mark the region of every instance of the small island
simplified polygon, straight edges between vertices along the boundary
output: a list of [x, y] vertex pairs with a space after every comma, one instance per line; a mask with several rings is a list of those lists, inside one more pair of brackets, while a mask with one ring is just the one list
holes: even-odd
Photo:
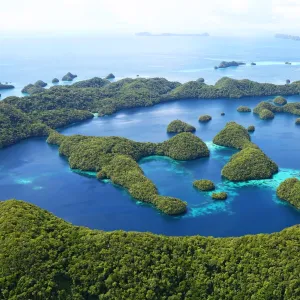
[[282, 105], [280, 106], [287, 104], [287, 100], [283, 97], [282, 96], [278, 96], [274, 98], [273, 102], [278, 105]]
[[212, 118], [210, 115], [209, 115], [203, 115], [199, 117], [198, 121], [204, 123], [208, 122], [213, 119]]
[[39, 80], [35, 82], [37, 83], [33, 84], [38, 87], [46, 87], [47, 85], [47, 83], [41, 80]]
[[276, 33], [275, 38], [286, 39], [288, 39], [298, 41], [300, 41], [300, 36], [296, 36], [285, 34], [277, 34]]
[[215, 189], [215, 185], [214, 184], [211, 180], [202, 179], [200, 180], [196, 180], [193, 182], [193, 186], [198, 189], [202, 191], [211, 191]]
[[280, 184], [276, 191], [277, 195], [279, 198], [288, 202], [294, 206], [298, 209], [300, 209], [300, 180], [296, 178], [288, 178]]
[[226, 192], [215, 192], [217, 193], [212, 193], [212, 199], [217, 200], [226, 200], [228, 196]]
[[262, 109], [259, 114], [259, 117], [263, 120], [269, 120], [273, 119], [275, 115], [274, 114], [271, 110], [266, 109]]
[[53, 84], [55, 84], [59, 83], [59, 79], [58, 78], [54, 78], [52, 81]]
[[203, 78], [199, 78], [195, 81], [199, 83], [204, 83], [205, 81], [205, 79]]
[[255, 62], [251, 62], [251, 66], [255, 66], [257, 64]]
[[22, 93], [29, 94], [29, 95], [41, 93], [45, 91], [46, 90], [42, 87], [38, 85], [40, 84], [35, 85], [37, 84], [29, 84], [25, 86], [21, 91]]
[[300, 118], [297, 118], [295, 122], [296, 125], [300, 125]]
[[232, 67], [236, 67], [241, 65], [245, 65], [245, 63], [243, 62], [239, 62], [233, 61], [229, 62], [225, 61], [223, 61], [218, 65], [220, 66], [215, 66], [214, 68], [216, 69]]
[[251, 108], [250, 108], [247, 106], [239, 106], [237, 109], [238, 112], [251, 112]]
[[74, 81], [72, 80], [78, 76], [74, 74], [73, 74], [70, 72], [67, 73], [67, 74], [62, 77], [62, 81]]
[[250, 132], [254, 132], [255, 130], [255, 126], [254, 125], [250, 125], [249, 127], [248, 125], [247, 131]]
[[192, 132], [196, 131], [196, 128], [193, 126], [180, 120], [174, 120], [168, 125], [167, 130], [168, 133], [175, 133], [188, 132]]
[[4, 84], [0, 83], [0, 90], [10, 89], [14, 89], [15, 87], [12, 85], [8, 84]]
[[109, 74], [104, 78], [108, 80], [115, 79], [115, 75], [111, 73]]
[[214, 143], [221, 146], [232, 147], [232, 148], [241, 149], [241, 151], [233, 155], [228, 163], [223, 168], [221, 172], [222, 176], [231, 181], [242, 181], [264, 179], [271, 178], [274, 174], [278, 172], [278, 166], [272, 160], [267, 157], [259, 147], [251, 142], [249, 133], [244, 127], [234, 122], [230, 122], [226, 124], [225, 128], [218, 133], [213, 140]]

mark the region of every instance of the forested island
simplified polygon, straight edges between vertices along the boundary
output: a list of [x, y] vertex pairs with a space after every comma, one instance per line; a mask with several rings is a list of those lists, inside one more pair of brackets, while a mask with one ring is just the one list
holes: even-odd
[[2, 299], [63, 299], [67, 300], [80, 299], [102, 299], [106, 300], [133, 299], [211, 300], [228, 299], [278, 299], [295, 300], [300, 298], [299, 281], [300, 262], [299, 257], [300, 231], [299, 225], [288, 228], [278, 233], [251, 235], [235, 238], [219, 238], [195, 236], [188, 237], [170, 237], [148, 233], [117, 231], [107, 232], [75, 226], [32, 204], [15, 200], [0, 201], [0, 238], [1, 242], [0, 253], [0, 294]]
[[146, 177], [137, 162], [144, 157], [155, 155], [167, 156], [177, 160], [190, 160], [209, 156], [209, 151], [206, 145], [201, 139], [190, 133], [181, 133], [162, 143], [147, 143], [135, 142], [125, 138], [117, 137], [92, 137], [76, 135], [74, 136], [64, 136], [52, 130], [47, 140], [49, 144], [59, 145], [59, 153], [67, 157], [71, 168], [83, 171], [96, 171], [98, 179], [109, 179], [114, 183], [119, 185], [127, 189], [131, 196], [138, 200], [150, 203], [166, 214], [172, 215], [181, 214], [186, 211], [186, 202], [182, 201], [178, 199], [159, 195], [156, 187], [151, 180]]
[[[42, 133], [48, 130], [93, 118], [93, 113], [97, 113], [101, 116], [112, 114], [123, 109], [137, 107], [145, 107], [169, 101], [185, 99], [197, 99], [240, 98], [248, 96], [295, 95], [300, 94], [300, 82], [296, 81], [288, 85], [278, 85], [266, 83], [259, 83], [248, 80], [235, 80], [224, 76], [214, 85], [208, 85], [203, 82], [193, 81], [182, 84], [178, 82], [169, 81], [163, 78], [140, 78], [132, 79], [128, 78], [113, 82], [98, 77], [78, 82], [68, 86], [54, 86], [48, 89], [33, 84], [34, 93], [26, 97], [8, 97], [0, 103], [0, 121], [6, 125], [0, 129], [0, 147], [6, 146], [28, 137], [37, 135], [26, 129], [37, 124], [43, 127]], [[266, 102], [253, 111], [258, 114], [262, 107], [273, 112], [286, 112], [300, 115], [300, 103], [288, 103], [280, 107]], [[5, 121], [11, 112], [22, 116], [19, 120], [10, 117], [9, 122]], [[25, 120], [29, 126], [24, 130], [21, 119]]]
[[225, 61], [223, 61], [217, 66], [215, 66], [215, 70], [216, 69], [222, 68], [220, 69], [231, 67], [236, 67], [241, 65], [245, 65], [245, 63], [243, 62], [239, 62], [233, 61], [229, 62]]

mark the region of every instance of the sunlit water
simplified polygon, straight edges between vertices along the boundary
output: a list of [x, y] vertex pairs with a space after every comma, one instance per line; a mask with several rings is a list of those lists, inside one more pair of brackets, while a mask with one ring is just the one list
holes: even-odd
[[[299, 158], [300, 140], [300, 127], [294, 126], [295, 116], [278, 113], [273, 121], [263, 121], [251, 113], [237, 113], [236, 108], [240, 105], [247, 105], [253, 108], [258, 102], [271, 98], [250, 98], [238, 100], [221, 99], [217, 100], [185, 100], [162, 104], [152, 107], [122, 111], [112, 116], [98, 118], [63, 129], [62, 133], [67, 135], [76, 134], [103, 136], [122, 136], [138, 141], [160, 142], [172, 137], [166, 133], [167, 124], [177, 118], [188, 122], [197, 128], [196, 134], [206, 142], [211, 151], [210, 157], [189, 161], [177, 161], [164, 157], [147, 157], [139, 162], [146, 175], [156, 184], [160, 194], [177, 197], [188, 202], [188, 210], [185, 215], [174, 217], [163, 215], [152, 207], [132, 199], [124, 189], [113, 185], [110, 181], [98, 181], [93, 173], [84, 174], [70, 169], [65, 158], [59, 156], [57, 147], [48, 145], [43, 138], [30, 139], [0, 151], [0, 199], [16, 198], [29, 201], [52, 212], [56, 215], [75, 224], [106, 230], [122, 229], [126, 230], [145, 231], [170, 235], [190, 235], [237, 236], [246, 234], [278, 231], [288, 226], [300, 223], [300, 211], [277, 198], [275, 190], [281, 181], [290, 177], [300, 177], [300, 162]], [[251, 135], [252, 141], [260, 146], [263, 151], [279, 165], [280, 171], [272, 179], [239, 183], [233, 183], [222, 179], [220, 174], [222, 168], [236, 150], [217, 146], [212, 143], [213, 138], [224, 126], [229, 121], [235, 121], [245, 126], [255, 125], [256, 131]], [[202, 178], [210, 179], [215, 182], [218, 190], [227, 192], [229, 196], [226, 201], [213, 201], [209, 193], [201, 192], [193, 188], [192, 181]], [[210, 114], [213, 120], [205, 125], [197, 121], [200, 114]], [[289, 97], [287, 101], [300, 101], [300, 97]], [[225, 112], [225, 116], [220, 116], [221, 112]]]

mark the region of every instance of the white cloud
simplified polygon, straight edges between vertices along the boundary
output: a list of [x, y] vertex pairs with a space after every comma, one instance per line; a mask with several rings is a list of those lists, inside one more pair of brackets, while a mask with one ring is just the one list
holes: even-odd
[[151, 31], [156, 32], [202, 32], [207, 31], [217, 34], [255, 32], [273, 32], [300, 33], [300, 24], [297, 20], [300, 10], [300, 0], [294, 0], [185, 0], [117, 0], [113, 1], [101, 0], [50, 0], [46, 5], [40, 0], [11, 0], [1, 3], [0, 18], [0, 31], [7, 31], [51, 31], [55, 32], [76, 31], [119, 32]]

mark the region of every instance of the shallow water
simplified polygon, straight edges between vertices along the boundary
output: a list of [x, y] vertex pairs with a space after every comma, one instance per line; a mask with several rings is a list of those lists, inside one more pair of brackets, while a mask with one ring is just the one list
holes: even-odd
[[[113, 135], [122, 136], [138, 141], [148, 141], [159, 142], [172, 137], [166, 133], [167, 123], [178, 118], [197, 127], [196, 135], [206, 141], [211, 151], [211, 157], [181, 163], [165, 157], [149, 157], [140, 161], [140, 165], [148, 177], [154, 181], [161, 194], [178, 197], [188, 202], [189, 209], [186, 215], [177, 217], [166, 216], [151, 207], [131, 198], [125, 190], [113, 185], [108, 181], [102, 182], [97, 180], [93, 173], [83, 174], [71, 171], [65, 158], [59, 156], [57, 147], [48, 145], [43, 138], [30, 139], [0, 151], [0, 199], [16, 198], [29, 201], [52, 212], [56, 215], [75, 224], [106, 230], [122, 229], [126, 230], [147, 231], [170, 235], [190, 235], [237, 236], [246, 234], [278, 231], [288, 226], [300, 223], [300, 211], [276, 198], [275, 189], [281, 181], [289, 177], [300, 177], [300, 162], [299, 158], [300, 138], [300, 128], [294, 125], [295, 116], [278, 113], [273, 121], [263, 121], [251, 113], [237, 113], [236, 108], [240, 105], [247, 105], [254, 108], [257, 103], [272, 98], [246, 98], [239, 100], [226, 99], [212, 100], [184, 100], [162, 104], [152, 107], [122, 111], [112, 116], [98, 118], [63, 129], [62, 133], [67, 135], [76, 134], [107, 136]], [[221, 170], [235, 150], [215, 146], [211, 142], [216, 133], [220, 131], [228, 121], [235, 121], [244, 126], [255, 125], [256, 130], [252, 135], [252, 141], [260, 146], [263, 151], [279, 165], [281, 171], [273, 179], [243, 183], [231, 183], [222, 179], [220, 175]], [[209, 194], [195, 190], [192, 185], [193, 180], [202, 178], [212, 179], [216, 184], [218, 189], [228, 191], [229, 197], [225, 202], [212, 201]], [[200, 114], [210, 114], [213, 120], [206, 124], [202, 124], [197, 121]], [[288, 97], [289, 102], [300, 101], [300, 97]], [[225, 116], [221, 116], [220, 112], [225, 112]]]

